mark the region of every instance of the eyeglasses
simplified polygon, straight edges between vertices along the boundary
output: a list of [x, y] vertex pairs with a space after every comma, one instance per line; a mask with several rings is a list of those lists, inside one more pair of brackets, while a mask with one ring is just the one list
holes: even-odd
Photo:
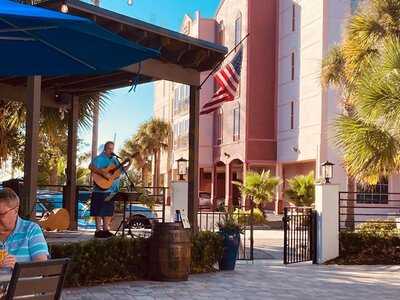
[[6, 215], [10, 212], [16, 209], [17, 207], [18, 209], [18, 205], [14, 207], [7, 210], [7, 211], [0, 213], [0, 217], [2, 217]]

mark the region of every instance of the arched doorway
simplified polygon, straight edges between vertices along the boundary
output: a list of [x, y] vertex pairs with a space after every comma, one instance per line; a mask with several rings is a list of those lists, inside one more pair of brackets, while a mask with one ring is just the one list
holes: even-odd
[[239, 187], [233, 182], [238, 182], [243, 183], [243, 176], [244, 178], [243, 169], [243, 162], [239, 159], [235, 159], [230, 163], [230, 167], [231, 177], [230, 175], [231, 181], [230, 189], [231, 191], [230, 204], [234, 207], [241, 207], [245, 205], [243, 201], [241, 193]]
[[213, 204], [214, 208], [217, 208], [220, 204], [224, 205], [225, 200], [226, 176], [226, 165], [222, 162], [218, 162], [215, 164], [214, 171], [214, 178], [213, 199]]

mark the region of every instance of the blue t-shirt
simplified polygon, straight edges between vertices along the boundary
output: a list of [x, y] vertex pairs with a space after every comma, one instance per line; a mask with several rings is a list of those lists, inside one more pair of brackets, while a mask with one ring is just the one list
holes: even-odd
[[28, 262], [33, 261], [35, 257], [43, 255], [49, 256], [49, 252], [47, 243], [44, 237], [42, 230], [39, 225], [31, 221], [22, 219], [23, 218], [18, 217], [15, 228], [3, 243], [8, 253], [9, 254], [15, 257], [17, 262]]
[[[96, 157], [92, 160], [92, 163], [96, 168], [101, 169], [107, 168], [110, 164], [114, 164], [115, 166], [119, 166], [119, 163], [117, 159], [113, 156], [109, 157], [103, 152], [101, 154]], [[120, 180], [119, 178], [115, 180], [114, 181], [110, 189], [106, 190], [101, 189], [95, 185], [94, 190], [94, 191], [99, 192], [119, 192]]]

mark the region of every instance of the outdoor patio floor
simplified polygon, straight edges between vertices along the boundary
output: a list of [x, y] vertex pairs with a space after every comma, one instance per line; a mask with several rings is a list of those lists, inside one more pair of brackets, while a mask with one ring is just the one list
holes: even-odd
[[252, 263], [239, 263], [236, 270], [231, 272], [220, 272], [208, 274], [192, 275], [188, 282], [153, 282], [147, 281], [127, 282], [86, 288], [70, 289], [64, 290], [62, 299], [90, 300], [95, 299], [147, 299], [255, 299], [349, 299], [356, 300], [377, 299], [381, 300], [388, 299], [400, 299], [400, 266], [320, 266], [308, 264], [301, 264], [285, 266], [279, 261], [258, 261]]

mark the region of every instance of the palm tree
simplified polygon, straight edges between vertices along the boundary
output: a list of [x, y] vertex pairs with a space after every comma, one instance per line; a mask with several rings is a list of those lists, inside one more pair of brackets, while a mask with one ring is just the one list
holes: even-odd
[[136, 135], [133, 135], [131, 139], [127, 140], [124, 144], [119, 154], [122, 157], [132, 157], [134, 162], [134, 168], [141, 170], [141, 184], [146, 187], [148, 183], [147, 181], [150, 168], [150, 164], [145, 151], [142, 146], [138, 141]]
[[398, 105], [400, 100], [399, 92], [400, 44], [400, 0], [371, 0], [368, 5], [361, 9], [351, 18], [346, 30], [346, 35], [341, 45], [332, 49], [329, 54], [324, 60], [322, 68], [322, 81], [325, 86], [331, 85], [340, 89], [342, 93], [342, 100], [345, 105], [345, 113], [337, 119], [336, 125], [337, 133], [337, 144], [343, 149], [345, 166], [349, 175], [353, 177], [358, 181], [370, 184], [376, 184], [382, 176], [388, 176], [400, 170], [400, 145], [398, 125], [400, 120]]
[[136, 135], [137, 142], [142, 148], [145, 156], [153, 156], [154, 162], [153, 184], [154, 188], [159, 186], [160, 168], [160, 160], [161, 150], [164, 150], [168, 148], [168, 142], [171, 131], [170, 124], [160, 119], [153, 118], [148, 121], [144, 123], [140, 126]]
[[233, 184], [237, 185], [242, 193], [246, 197], [251, 197], [258, 208], [263, 204], [270, 202], [274, 199], [276, 188], [281, 182], [280, 178], [271, 175], [270, 171], [262, 171], [261, 173], [250, 171], [246, 173], [244, 183], [233, 181]]
[[[64, 171], [64, 167], [66, 159], [66, 139], [68, 127], [67, 118], [64, 118], [64, 113], [55, 108], [47, 107], [42, 107], [39, 134], [40, 141], [39, 162], [39, 169], [45, 173], [41, 177], [48, 181], [44, 183], [58, 184], [60, 177]], [[23, 149], [24, 145], [25, 106], [22, 103], [14, 101], [0, 101], [0, 163], [12, 157], [13, 167], [22, 168], [24, 163]], [[80, 98], [80, 109], [79, 124], [80, 128], [86, 129], [91, 126], [92, 111], [96, 101], [98, 101], [97, 94], [89, 94]], [[106, 93], [100, 93], [100, 107], [103, 108], [108, 98]]]
[[315, 200], [315, 187], [314, 172], [311, 172], [307, 175], [299, 175], [287, 180], [288, 187], [285, 191], [285, 195], [297, 206], [310, 206], [314, 204]]

